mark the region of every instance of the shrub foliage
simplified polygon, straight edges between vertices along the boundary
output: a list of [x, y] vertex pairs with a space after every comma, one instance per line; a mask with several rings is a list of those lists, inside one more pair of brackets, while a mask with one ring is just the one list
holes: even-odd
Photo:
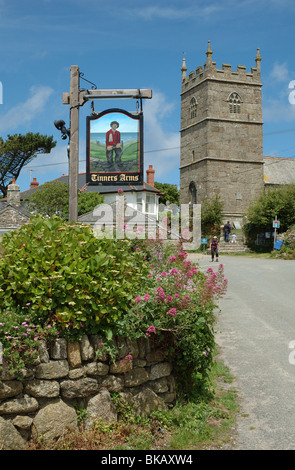
[[2, 307], [0, 318], [0, 341], [3, 345], [5, 355], [14, 358], [13, 363], [21, 367], [39, 341], [59, 335], [70, 340], [76, 340], [84, 335], [99, 333], [106, 337], [105, 348], [110, 351], [113, 335], [119, 335], [132, 339], [146, 337], [156, 341], [169, 360], [173, 362], [188, 391], [192, 386], [193, 377], [203, 384], [212, 361], [214, 346], [214, 311], [218, 298], [225, 293], [227, 285], [221, 264], [215, 273], [211, 267], [204, 274], [187, 259], [187, 254], [179, 243], [176, 247], [161, 240], [124, 239], [117, 240], [95, 237], [91, 228], [85, 225], [69, 224], [58, 218], [44, 218], [37, 216], [18, 231], [7, 233], [2, 240], [3, 254], [0, 260], [0, 303]]

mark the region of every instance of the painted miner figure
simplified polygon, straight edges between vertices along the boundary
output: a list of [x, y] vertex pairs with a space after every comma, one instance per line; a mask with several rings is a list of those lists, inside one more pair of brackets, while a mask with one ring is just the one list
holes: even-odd
[[121, 162], [122, 151], [120, 139], [120, 132], [117, 130], [120, 124], [116, 121], [112, 121], [110, 124], [111, 129], [106, 133], [106, 152], [108, 167], [112, 168], [114, 163], [113, 158], [114, 152], [115, 154], [115, 164], [120, 164]]

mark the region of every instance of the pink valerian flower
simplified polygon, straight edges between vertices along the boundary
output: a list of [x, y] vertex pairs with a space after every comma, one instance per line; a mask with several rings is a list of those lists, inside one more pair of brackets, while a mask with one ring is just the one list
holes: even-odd
[[175, 299], [180, 298], [180, 295], [177, 293], [175, 293], [174, 296]]
[[178, 272], [177, 268], [173, 268], [168, 272], [173, 275], [175, 274], [178, 274]]
[[171, 315], [173, 318], [177, 315], [177, 311], [176, 308], [171, 308], [168, 312], [167, 310], [167, 315]]
[[142, 298], [139, 296], [138, 295], [135, 299], [135, 302], [138, 303], [142, 301]]
[[149, 294], [145, 294], [144, 296], [144, 300], [147, 301], [148, 301], [150, 297]]
[[157, 286], [156, 292], [163, 292], [163, 289], [160, 285], [158, 288]]
[[168, 295], [165, 300], [169, 303], [171, 303], [173, 299], [174, 298], [170, 295]]
[[157, 297], [157, 298], [159, 301], [164, 300], [165, 300], [165, 296], [166, 297], [164, 292], [162, 291], [160, 291]]
[[155, 333], [154, 334], [156, 333], [156, 329], [152, 324], [151, 326], [147, 328], [146, 335], [147, 337], [151, 337], [151, 333]]
[[131, 354], [127, 354], [129, 355], [126, 355], [124, 359], [132, 361], [133, 360], [133, 356]]
[[176, 257], [174, 256], [170, 256], [168, 260], [170, 262], [176, 261]]

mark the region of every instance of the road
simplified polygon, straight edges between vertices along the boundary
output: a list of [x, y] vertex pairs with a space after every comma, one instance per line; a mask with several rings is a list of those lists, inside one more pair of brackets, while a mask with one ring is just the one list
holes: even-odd
[[[237, 438], [233, 450], [295, 450], [295, 288], [295, 261], [275, 259], [258, 259], [239, 256], [221, 256], [218, 261], [224, 264], [225, 276], [229, 281], [228, 293], [219, 303], [221, 311], [218, 315], [216, 330], [216, 341], [220, 348], [223, 361], [229, 368], [235, 379], [233, 386], [237, 389], [241, 401], [237, 424]], [[200, 269], [205, 270], [210, 266], [217, 268], [218, 264], [205, 255], [191, 254], [189, 258], [199, 263]], [[293, 340], [294, 346], [290, 347]]]

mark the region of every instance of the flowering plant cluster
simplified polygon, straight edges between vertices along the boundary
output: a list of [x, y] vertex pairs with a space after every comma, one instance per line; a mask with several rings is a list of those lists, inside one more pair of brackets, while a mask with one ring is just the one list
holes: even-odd
[[161, 343], [170, 360], [175, 364], [187, 379], [197, 372], [204, 380], [211, 364], [215, 345], [214, 336], [215, 311], [218, 299], [226, 293], [228, 280], [224, 278], [224, 268], [221, 263], [215, 273], [211, 267], [204, 274], [188, 258], [188, 253], [182, 250], [181, 245], [175, 246], [169, 245], [163, 241], [158, 240], [153, 244], [149, 241], [142, 244], [142, 248], [148, 256], [150, 269], [147, 280], [141, 283], [141, 287], [133, 302], [133, 307], [124, 318], [124, 326], [134, 337], [145, 336]]
[[[47, 341], [57, 337], [59, 333], [53, 325], [48, 324], [42, 328], [38, 325], [32, 323], [30, 316], [21, 309], [17, 309], [17, 311], [5, 311], [0, 317], [0, 337], [2, 348], [5, 353], [3, 358], [9, 358], [9, 369], [11, 374], [15, 373], [21, 375], [21, 371], [27, 363], [37, 358], [37, 347], [39, 347], [41, 341]], [[28, 302], [27, 307], [30, 306]]]

